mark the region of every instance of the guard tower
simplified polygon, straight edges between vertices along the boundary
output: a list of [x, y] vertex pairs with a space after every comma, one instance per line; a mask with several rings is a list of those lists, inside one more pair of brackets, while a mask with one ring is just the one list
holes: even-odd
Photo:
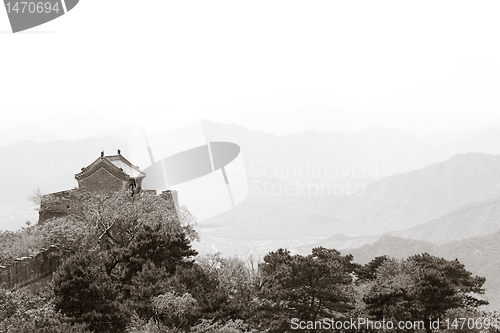
[[104, 156], [104, 152], [101, 152], [101, 156], [92, 163], [86, 167], [82, 168], [81, 172], [75, 175], [79, 188], [93, 192], [113, 192], [125, 189], [130, 190], [133, 194], [138, 192], [141, 188], [142, 181], [146, 175], [136, 166], [131, 164], [126, 158], [121, 155], [121, 152], [118, 148], [117, 155]]

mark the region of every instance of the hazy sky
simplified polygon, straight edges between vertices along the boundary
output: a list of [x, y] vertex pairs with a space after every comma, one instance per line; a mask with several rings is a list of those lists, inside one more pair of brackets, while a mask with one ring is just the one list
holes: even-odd
[[423, 109], [438, 110], [456, 113], [485, 111], [500, 114], [500, 2], [496, 1], [273, 1], [184, 1], [80, 0], [80, 5], [61, 18], [23, 34], [11, 34], [6, 12], [0, 9], [0, 113], [0, 118], [29, 118], [45, 116], [61, 111], [76, 114], [92, 111], [129, 120], [168, 128], [203, 118], [245, 124], [272, 117], [314, 102], [320, 102], [339, 108], [395, 112]]

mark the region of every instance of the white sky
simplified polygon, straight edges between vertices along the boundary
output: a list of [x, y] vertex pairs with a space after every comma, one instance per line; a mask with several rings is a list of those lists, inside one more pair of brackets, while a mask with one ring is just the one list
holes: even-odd
[[65, 16], [29, 31], [44, 33], [8, 34], [10, 28], [5, 10], [0, 12], [0, 90], [0, 119], [44, 117], [62, 111], [74, 114], [96, 111], [109, 117], [117, 116], [167, 128], [205, 118], [248, 125], [262, 118], [269, 118], [314, 102], [320, 102], [339, 108], [395, 112], [426, 109], [457, 113], [482, 111], [500, 114], [500, 1], [275, 1], [184, 1], [80, 0], [80, 4]]

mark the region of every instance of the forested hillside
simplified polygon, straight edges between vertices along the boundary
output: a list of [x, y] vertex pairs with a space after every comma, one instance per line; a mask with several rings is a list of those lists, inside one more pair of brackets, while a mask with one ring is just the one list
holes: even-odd
[[372, 244], [363, 246], [356, 249], [347, 249], [341, 252], [353, 254], [356, 262], [361, 263], [367, 263], [375, 257], [385, 255], [397, 258], [404, 258], [408, 256], [420, 253], [425, 252], [451, 260], [458, 259], [469, 270], [474, 274], [486, 277], [486, 297], [490, 302], [491, 308], [500, 309], [500, 255], [500, 232], [496, 232], [489, 235], [465, 239], [461, 241], [455, 241], [442, 245], [438, 245], [427, 242], [390, 236], [385, 236]]
[[[474, 251], [470, 257], [464, 256], [464, 261], [475, 260], [478, 255], [489, 257], [486, 248], [496, 254], [495, 239], [477, 239], [477, 244], [451, 244], [447, 247], [440, 247], [417, 241], [408, 241], [400, 238], [386, 237], [369, 247], [362, 247], [353, 255], [322, 247], [313, 248], [309, 254], [293, 255], [286, 249], [271, 251], [258, 263], [253, 258], [227, 258], [220, 255], [200, 255], [190, 246], [198, 236], [192, 228], [194, 219], [184, 207], [176, 212], [159, 196], [142, 192], [132, 198], [126, 192], [103, 195], [75, 190], [82, 205], [81, 215], [74, 214], [49, 220], [40, 225], [28, 226], [16, 232], [3, 232], [0, 252], [0, 264], [7, 264], [15, 257], [29, 254], [37, 246], [55, 245], [62, 263], [53, 275], [51, 283], [34, 295], [23, 289], [0, 289], [0, 327], [8, 327], [10, 332], [37, 333], [49, 332], [142, 333], [179, 332], [218, 333], [269, 332], [313, 332], [319, 329], [334, 329], [337, 322], [356, 322], [356, 326], [345, 330], [367, 332], [381, 330], [375, 323], [383, 320], [394, 325], [410, 321], [419, 325], [418, 330], [432, 331], [430, 323], [463, 316], [479, 321], [497, 322], [496, 315], [483, 310], [485, 287], [488, 294], [492, 282], [470, 272], [487, 266], [493, 269], [492, 262], [485, 259], [470, 267], [458, 261], [428, 254], [434, 252]], [[396, 249], [403, 249], [403, 259], [389, 258]], [[360, 317], [372, 320], [371, 326], [359, 321]], [[370, 258], [371, 254], [380, 252], [381, 256]], [[497, 328], [491, 327], [488, 332], [498, 332]]]

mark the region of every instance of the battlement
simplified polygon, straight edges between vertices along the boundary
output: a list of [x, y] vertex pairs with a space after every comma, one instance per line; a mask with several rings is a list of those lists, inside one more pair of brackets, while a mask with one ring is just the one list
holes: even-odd
[[[76, 195], [77, 189], [69, 190], [47, 194], [42, 197], [39, 213], [39, 218], [38, 223], [41, 224], [50, 219], [72, 215], [77, 216], [82, 216], [82, 207]], [[166, 200], [170, 203], [170, 209], [173, 209], [177, 214], [179, 207], [178, 198], [178, 194], [176, 190], [167, 190], [158, 195]], [[147, 193], [156, 194], [156, 190], [142, 190], [138, 193]]]
[[78, 213], [81, 207], [74, 193], [75, 190], [69, 190], [47, 194], [42, 196], [39, 212], [39, 218], [38, 223], [40, 224], [50, 219], [69, 215], [73, 213], [79, 214]]
[[56, 246], [52, 246], [48, 249], [42, 249], [36, 254], [28, 257], [24, 257], [16, 259], [10, 264], [5, 266], [0, 266], [0, 285], [8, 289], [15, 288], [21, 288], [28, 287], [31, 291], [35, 292], [39, 290], [51, 280], [52, 274], [56, 271], [60, 264], [60, 260], [58, 256], [54, 255], [57, 250]]

